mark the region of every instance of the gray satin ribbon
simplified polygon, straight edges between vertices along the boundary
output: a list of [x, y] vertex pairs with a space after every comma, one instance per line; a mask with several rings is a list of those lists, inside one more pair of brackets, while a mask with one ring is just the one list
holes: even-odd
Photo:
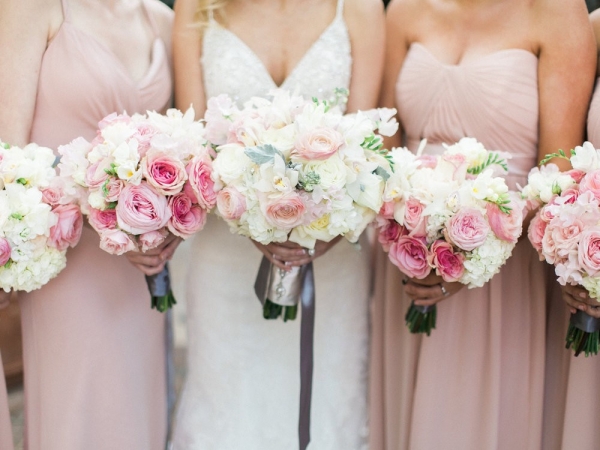
[[600, 330], [600, 319], [597, 319], [589, 315], [582, 311], [578, 310], [576, 313], [571, 315], [570, 319], [570, 323], [578, 329], [587, 333], [592, 333]]
[[[283, 277], [279, 276], [278, 271], [267, 258], [263, 256], [254, 286], [257, 297], [263, 306], [266, 299], [274, 300], [268, 296], [274, 292], [274, 285], [279, 284], [282, 280], [287, 292], [283, 295], [288, 301], [290, 296], [295, 296], [296, 300], [295, 305], [299, 299], [301, 303], [300, 369], [300, 404], [298, 429], [300, 450], [305, 450], [310, 442], [310, 424], [312, 393], [314, 336], [315, 304], [315, 293], [314, 272], [312, 262]], [[293, 291], [300, 290], [297, 294]]]
[[434, 309], [435, 305], [415, 305], [414, 302], [412, 306], [420, 313], [423, 314], [425, 314], [429, 312]]
[[146, 276], [145, 278], [151, 295], [157, 297], [164, 296], [168, 294], [171, 289], [170, 282], [170, 276], [169, 271], [168, 264], [165, 264], [164, 268], [160, 273], [150, 276]]

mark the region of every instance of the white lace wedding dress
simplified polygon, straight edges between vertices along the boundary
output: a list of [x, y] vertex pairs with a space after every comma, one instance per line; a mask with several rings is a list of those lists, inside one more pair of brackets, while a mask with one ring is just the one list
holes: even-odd
[[[216, 217], [211, 217], [205, 228], [192, 242], [186, 293], [188, 320], [188, 374], [177, 414], [172, 443], [173, 450], [293, 450], [298, 448], [300, 318], [291, 322], [263, 319], [261, 306], [254, 293], [253, 286], [262, 255], [248, 238], [231, 234], [226, 224]], [[316, 297], [315, 353], [310, 450], [358, 450], [367, 448], [367, 420], [368, 300], [371, 268], [368, 244], [363, 241], [360, 249], [343, 240], [315, 262]], [[241, 104], [252, 96], [263, 96], [277, 86], [257, 56], [233, 33], [214, 23], [205, 31], [202, 63], [207, 97], [228, 93]], [[343, 0], [339, 0], [337, 16], [301, 60], [282, 86], [310, 97], [330, 98], [335, 88], [349, 86], [351, 63], [349, 35], [342, 15]]]

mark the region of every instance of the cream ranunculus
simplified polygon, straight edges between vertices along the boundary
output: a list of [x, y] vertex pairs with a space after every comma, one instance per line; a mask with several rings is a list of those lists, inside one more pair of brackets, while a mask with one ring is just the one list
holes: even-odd
[[325, 161], [311, 161], [305, 164], [302, 170], [302, 175], [305, 176], [310, 172], [314, 172], [318, 175], [320, 180], [318, 184], [326, 191], [333, 189], [342, 189], [348, 181], [349, 169], [344, 163], [338, 155], [333, 155]]
[[244, 171], [248, 170], [253, 166], [252, 162], [244, 152], [244, 147], [238, 144], [228, 144], [220, 147], [217, 156], [213, 162], [213, 166], [214, 176], [223, 182], [228, 184], [241, 177]]

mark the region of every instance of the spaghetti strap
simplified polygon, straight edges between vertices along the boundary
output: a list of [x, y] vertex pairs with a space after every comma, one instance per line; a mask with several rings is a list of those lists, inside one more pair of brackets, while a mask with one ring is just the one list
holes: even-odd
[[157, 25], [155, 19], [148, 9], [147, 2], [147, 0], [142, 0], [142, 7], [155, 37], [156, 38], [160, 36], [160, 33]]
[[214, 12], [212, 8], [210, 9], [209, 9], [207, 13], [209, 21], [209, 25], [210, 23], [211, 25], [215, 23], [214, 14]]
[[63, 20], [67, 22], [70, 16], [69, 15], [68, 0], [61, 0], [63, 15]]
[[342, 16], [343, 12], [344, 4], [344, 0], [338, 0], [337, 5], [336, 18]]

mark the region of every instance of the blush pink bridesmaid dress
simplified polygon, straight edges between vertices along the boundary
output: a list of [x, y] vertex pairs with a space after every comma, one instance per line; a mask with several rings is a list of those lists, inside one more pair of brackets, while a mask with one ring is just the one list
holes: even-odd
[[[544, 433], [543, 450], [597, 450], [600, 446], [600, 354], [586, 358], [583, 354], [578, 357], [574, 356], [571, 350], [565, 349], [564, 341], [570, 315], [565, 302], [562, 300], [560, 287], [556, 281], [556, 276], [552, 267], [548, 265], [548, 283], [553, 286], [550, 297], [550, 306], [548, 330], [546, 376], [546, 399], [544, 407]], [[596, 83], [597, 86], [590, 105], [587, 127], [587, 139], [600, 149], [600, 90], [598, 86], [599, 78]]]
[[[401, 450], [527, 450], [540, 448], [543, 404], [546, 311], [543, 266], [526, 237], [522, 237], [509, 261], [493, 279], [482, 288], [462, 290], [452, 297], [439, 303], [437, 327], [429, 337], [409, 334], [404, 323], [404, 314], [411, 301], [402, 292], [401, 272], [387, 260], [387, 255], [380, 255], [373, 308], [372, 399], [372, 449]], [[412, 43], [396, 84], [396, 102], [409, 149], [415, 150], [423, 138], [427, 139], [426, 153], [436, 154], [443, 150], [442, 143], [453, 143], [465, 136], [477, 138], [488, 149], [510, 152], [508, 183], [511, 188], [525, 184], [529, 170], [537, 164], [538, 112], [537, 56], [522, 49], [502, 50], [460, 65], [443, 64], [422, 44]]]
[[[150, 299], [143, 275], [124, 258], [110, 255], [100, 249], [97, 234], [86, 226], [78, 247], [69, 251], [66, 270], [42, 289], [20, 297], [24, 348], [26, 448], [30, 450], [161, 450], [165, 448], [167, 429], [167, 391], [165, 353], [165, 316], [150, 308]], [[112, 112], [143, 113], [147, 110], [162, 110], [170, 104], [172, 87], [168, 51], [148, 10], [148, 18], [157, 36], [153, 46], [151, 66], [142, 80], [134, 82], [122, 64], [108, 48], [70, 22], [68, 0], [63, 0], [64, 22], [44, 54], [40, 72], [37, 99], [30, 141], [55, 149], [79, 136], [94, 139], [98, 121]]]
[[0, 355], [0, 450], [13, 450], [13, 439], [7, 393], [3, 368], [1, 354]]

